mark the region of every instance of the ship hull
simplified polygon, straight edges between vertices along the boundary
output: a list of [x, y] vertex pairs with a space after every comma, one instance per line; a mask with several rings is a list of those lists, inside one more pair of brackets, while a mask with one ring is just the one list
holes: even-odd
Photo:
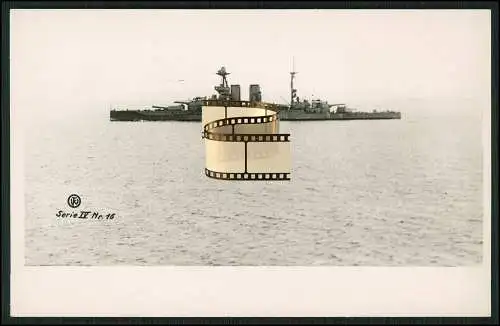
[[[330, 113], [309, 113], [289, 111], [282, 111], [278, 113], [281, 121], [313, 121], [336, 120], [376, 120], [401, 119], [401, 115], [400, 112], [373, 112], [369, 113], [365, 112], [351, 113], [338, 113], [334, 114]], [[130, 110], [123, 111], [110, 111], [110, 121], [184, 121], [201, 122], [201, 113], [179, 112], [160, 112], [152, 111]]]
[[401, 115], [400, 112], [375, 112], [339, 113], [310, 113], [290, 111], [280, 111], [279, 116], [282, 121], [307, 121], [330, 120], [373, 120], [396, 119], [401, 119]]
[[201, 114], [185, 112], [159, 112], [151, 111], [131, 110], [117, 111], [112, 110], [110, 113], [110, 120], [113, 121], [188, 121], [201, 122]]

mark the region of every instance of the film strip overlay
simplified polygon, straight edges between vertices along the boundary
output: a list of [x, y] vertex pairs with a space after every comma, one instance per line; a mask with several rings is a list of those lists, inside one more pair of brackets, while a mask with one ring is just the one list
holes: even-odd
[[205, 139], [206, 159], [205, 176], [222, 180], [247, 181], [290, 180], [291, 163], [290, 140], [290, 133], [279, 133], [279, 119], [276, 107], [270, 104], [245, 101], [217, 100], [207, 100], [203, 102], [202, 115], [202, 123], [203, 127], [202, 138]]

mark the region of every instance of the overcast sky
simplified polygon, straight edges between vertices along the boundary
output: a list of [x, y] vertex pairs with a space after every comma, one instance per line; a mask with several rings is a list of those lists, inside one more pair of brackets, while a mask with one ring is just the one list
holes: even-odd
[[483, 99], [489, 96], [490, 80], [490, 13], [484, 10], [420, 10], [403, 11], [333, 10], [239, 11], [147, 10], [14, 10], [11, 15], [11, 81], [13, 106], [33, 110], [65, 106], [64, 111], [79, 110], [86, 105], [88, 110], [107, 111], [112, 104], [169, 104], [173, 101], [214, 94], [213, 86], [220, 82], [215, 73], [223, 64], [231, 74], [228, 82], [241, 85], [243, 98], [247, 98], [249, 83], [261, 84], [264, 101], [281, 102], [289, 99], [289, 79], [293, 56], [298, 73], [296, 81], [299, 97], [320, 97], [332, 103], [346, 103], [364, 108], [400, 100], [457, 98]]

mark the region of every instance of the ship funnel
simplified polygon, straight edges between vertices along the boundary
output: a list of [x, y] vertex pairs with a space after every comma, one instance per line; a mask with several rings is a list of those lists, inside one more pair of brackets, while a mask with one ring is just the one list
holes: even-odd
[[241, 99], [240, 85], [231, 85], [231, 99], [235, 101], [240, 101]]
[[249, 101], [252, 102], [261, 102], [262, 100], [262, 96], [260, 86], [259, 84], [251, 84], [249, 90]]

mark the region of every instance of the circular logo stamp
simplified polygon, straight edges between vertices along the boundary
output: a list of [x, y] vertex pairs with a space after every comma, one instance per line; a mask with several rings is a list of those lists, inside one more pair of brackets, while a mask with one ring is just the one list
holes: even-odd
[[81, 202], [81, 198], [77, 195], [76, 194], [72, 194], [68, 197], [67, 201], [68, 205], [73, 208], [76, 208], [80, 206]]

